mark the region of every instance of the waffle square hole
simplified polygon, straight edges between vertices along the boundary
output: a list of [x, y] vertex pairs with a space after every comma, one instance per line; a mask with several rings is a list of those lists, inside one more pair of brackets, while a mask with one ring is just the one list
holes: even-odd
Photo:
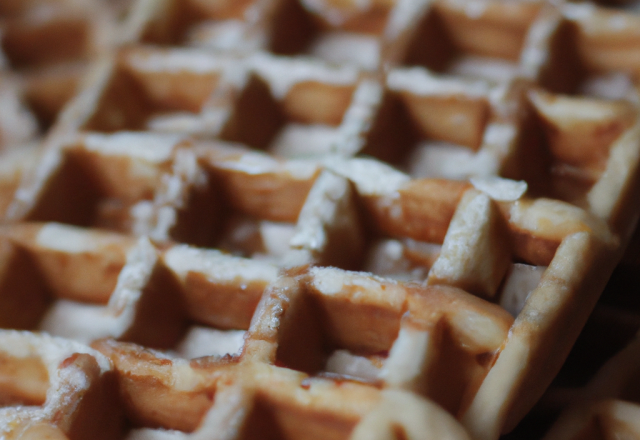
[[176, 137], [170, 137], [165, 140], [143, 138], [131, 133], [120, 133], [113, 136], [94, 135], [90, 134], [67, 146], [62, 152], [58, 166], [51, 175], [38, 201], [28, 216], [30, 221], [55, 221], [80, 226], [90, 226], [123, 231], [131, 230], [133, 219], [130, 212], [133, 206], [140, 201], [152, 199], [163, 174], [170, 170], [173, 152], [176, 142]]
[[373, 274], [401, 281], [424, 281], [427, 277], [430, 269], [439, 255], [441, 248], [441, 244], [414, 240], [410, 238], [390, 238], [381, 236], [376, 238], [372, 238], [365, 252], [362, 269]]
[[276, 266], [265, 262], [239, 258], [228, 255], [212, 250], [204, 250], [183, 246], [175, 246], [164, 253], [164, 261], [179, 281], [186, 312], [189, 322], [187, 332], [181, 340], [172, 350], [178, 356], [191, 359], [203, 356], [231, 356], [239, 354], [244, 344], [244, 336], [249, 327], [259, 301], [266, 287], [276, 279], [278, 270]]
[[436, 93], [424, 95], [407, 90], [392, 90], [387, 92], [368, 137], [363, 152], [398, 167], [415, 178], [437, 178], [464, 179], [483, 166], [482, 156], [477, 153], [481, 147], [487, 126], [492, 116], [492, 110], [487, 99], [482, 96], [465, 96], [458, 93]]
[[490, 0], [466, 4], [450, 1], [435, 2], [417, 28], [408, 49], [404, 65], [420, 65], [438, 73], [478, 77], [501, 81], [510, 79], [517, 73], [519, 58], [524, 46], [525, 38], [541, 7], [541, 3], [533, 2], [510, 3], [508, 9], [503, 2]]
[[[214, 279], [205, 280], [201, 268], [185, 269], [184, 261], [177, 269], [183, 272], [179, 273], [166, 262], [152, 268], [152, 272], [144, 284], [134, 289], [141, 296], [134, 302], [127, 303], [124, 310], [119, 304], [126, 303], [122, 288], [115, 288], [109, 297], [109, 303], [88, 302], [89, 297], [82, 300], [70, 299], [59, 299], [54, 302], [45, 315], [38, 328], [47, 332], [86, 343], [109, 337], [157, 349], [175, 358], [192, 359], [206, 356], [221, 357], [238, 355], [244, 343], [244, 333], [249, 324], [246, 316], [253, 313], [261, 292], [255, 282], [246, 285], [218, 282]], [[229, 307], [228, 315], [221, 317], [218, 301]], [[130, 322], [123, 321], [123, 315], [134, 312]]]
[[285, 313], [280, 332], [276, 357], [276, 365], [294, 369], [313, 375], [343, 376], [368, 382], [376, 382], [393, 343], [397, 337], [404, 308], [404, 290], [388, 282], [371, 280], [367, 274], [352, 273], [330, 268], [311, 269], [311, 275], [302, 287], [302, 291]]
[[158, 45], [200, 45], [222, 49], [241, 49], [241, 46], [228, 47], [230, 40], [235, 44], [242, 44], [242, 39], [238, 40], [249, 27], [243, 23], [251, 8], [260, 7], [259, 1], [253, 0], [219, 1], [204, 0], [175, 0], [165, 3], [157, 12], [157, 18], [149, 21], [143, 31], [141, 38], [142, 42]]
[[278, 156], [287, 157], [300, 157], [324, 154], [330, 151], [339, 138], [340, 134], [339, 129], [350, 105], [356, 88], [357, 73], [349, 69], [334, 70], [317, 65], [317, 72], [311, 73], [308, 78], [296, 78], [297, 72], [303, 73], [304, 66], [300, 64], [274, 63], [260, 63], [237, 99], [231, 116], [221, 134], [223, 140], [242, 143], [254, 148], [267, 151]]
[[517, 317], [524, 305], [529, 295], [538, 285], [547, 266], [539, 266], [517, 262], [513, 262], [510, 266], [500, 288], [498, 303], [513, 316]]
[[[422, 282], [426, 280], [432, 266], [440, 254], [444, 237], [458, 201], [467, 184], [460, 182], [449, 185], [441, 181], [425, 179], [417, 182], [406, 192], [402, 192], [398, 200], [386, 209], [379, 210], [376, 206], [380, 201], [361, 195], [357, 202], [360, 207], [360, 225], [363, 235], [363, 242], [360, 257], [353, 266], [344, 268], [366, 271], [387, 278], [405, 282], [411, 281]], [[427, 194], [436, 191], [448, 199], [447, 203], [440, 203], [427, 197], [415, 204], [418, 208], [415, 212], [411, 194], [415, 192]], [[393, 214], [402, 210], [415, 218], [416, 224], [400, 225]], [[428, 205], [434, 217], [425, 216], [423, 209]]]
[[[457, 207], [464, 194], [471, 186], [468, 182], [440, 179], [412, 179], [390, 167], [373, 160], [356, 158], [342, 163], [335, 171], [351, 181], [354, 190], [342, 203], [348, 203], [349, 209], [344, 217], [351, 222], [349, 226], [349, 258], [330, 260], [333, 265], [349, 270], [360, 270], [401, 281], [424, 281], [434, 262], [440, 254], [442, 244]], [[328, 254], [338, 251], [345, 240], [337, 233], [335, 236], [329, 235]]]
[[[62, 303], [73, 304], [90, 309], [103, 309], [107, 304], [116, 285], [118, 275], [124, 266], [127, 249], [132, 246], [132, 240], [126, 237], [102, 232], [89, 232], [76, 228], [53, 223], [49, 224], [25, 224], [18, 226], [7, 226], [2, 232], [2, 251], [4, 264], [2, 270], [2, 293], [19, 290], [21, 294], [18, 300], [2, 295], [2, 301], [0, 327], [35, 330], [41, 326], [49, 313]], [[79, 318], [80, 325], [88, 323]]]
[[306, 54], [319, 58], [331, 63], [352, 64], [368, 70], [375, 70], [381, 63], [381, 41], [391, 9], [390, 3], [385, 1], [375, 1], [364, 4], [356, 1], [339, 1], [317, 2], [306, 0], [299, 0], [286, 3], [274, 21], [271, 49], [274, 53], [291, 55]]
[[114, 67], [97, 103], [95, 108], [87, 119], [82, 128], [86, 130], [101, 132], [113, 132], [123, 130], [189, 131], [189, 127], [193, 125], [193, 120], [197, 120], [217, 86], [223, 70], [224, 62], [219, 62], [209, 57], [185, 51], [179, 52], [170, 52], [139, 50], [132, 49], [120, 52]]
[[517, 158], [521, 170], [514, 178], [526, 180], [529, 186], [529, 194], [533, 197], [553, 197], [583, 207], [587, 204], [586, 198], [594, 185], [600, 179], [607, 168], [610, 157], [623, 135], [634, 123], [637, 114], [631, 105], [621, 101], [612, 101], [588, 98], [576, 98], [539, 92], [528, 94], [532, 109], [529, 117], [523, 124]]
[[[251, 165], [259, 169], [262, 165], [271, 166], [273, 159], [260, 155], [255, 156], [253, 160], [249, 152], [238, 161], [234, 159], [204, 165], [208, 175], [208, 185], [192, 189], [187, 209], [179, 211], [177, 223], [170, 232], [171, 236], [179, 241], [218, 249], [236, 256], [274, 261], [279, 261], [290, 249], [289, 243], [295, 232], [296, 221], [315, 179], [316, 171], [315, 167], [309, 167], [296, 177], [285, 170], [261, 173], [251, 172]], [[195, 230], [203, 230], [198, 235]]]
[[554, 34], [549, 49], [549, 61], [540, 79], [540, 83], [549, 90], [560, 93], [567, 93], [606, 99], [627, 99], [637, 94], [637, 49], [639, 40], [637, 35], [633, 30], [640, 26], [640, 18], [635, 14], [625, 11], [602, 8], [595, 8], [590, 5], [568, 4], [564, 9], [564, 20]]
[[231, 1], [192, 0], [176, 1], [156, 11], [157, 18], [150, 20], [143, 30], [142, 40], [149, 43], [167, 45], [192, 45], [239, 52], [247, 52], [262, 49], [280, 55], [312, 55], [333, 63], [350, 63], [369, 69], [376, 69], [380, 62], [380, 39], [391, 8], [389, 2], [377, 1], [364, 5], [356, 1], [326, 2], [320, 3], [304, 0], [275, 0], [260, 2], [253, 0]]

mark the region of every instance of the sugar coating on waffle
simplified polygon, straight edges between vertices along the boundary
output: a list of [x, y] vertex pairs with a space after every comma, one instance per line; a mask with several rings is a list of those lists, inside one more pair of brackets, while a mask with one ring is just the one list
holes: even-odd
[[106, 357], [84, 345], [67, 340], [25, 332], [4, 330], [1, 350], [3, 377], [2, 383], [3, 397], [2, 419], [0, 429], [4, 438], [66, 438], [76, 436], [89, 436], [99, 438], [112, 438], [121, 428], [120, 410], [114, 405], [116, 398], [113, 388], [115, 381], [110, 362]]
[[[0, 326], [0, 342], [9, 361], [26, 367], [24, 374], [10, 367], [1, 373], [2, 428], [9, 438], [83, 438], [100, 435], [113, 439], [260, 438], [409, 438], [494, 439], [512, 429], [541, 396], [564, 361], [631, 236], [640, 211], [640, 125], [637, 88], [637, 14], [628, 10], [562, 2], [327, 0], [50, 1], [8, 2], [0, 7], [4, 63], [0, 78], [1, 109], [0, 224]], [[113, 429], [88, 433], [87, 414], [97, 412]], [[631, 414], [629, 404], [612, 402], [598, 406], [598, 414]], [[90, 377], [81, 387], [59, 378], [67, 374]], [[26, 50], [34, 45], [71, 48], [66, 52]], [[77, 30], [73, 45], [55, 43]], [[21, 339], [35, 347], [33, 353], [20, 351]], [[73, 406], [59, 399], [64, 391], [72, 394]], [[36, 391], [29, 388], [32, 375], [39, 377]]]

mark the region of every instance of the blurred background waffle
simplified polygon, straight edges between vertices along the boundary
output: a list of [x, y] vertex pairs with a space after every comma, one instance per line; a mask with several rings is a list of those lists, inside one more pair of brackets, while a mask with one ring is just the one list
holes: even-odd
[[0, 434], [6, 438], [207, 439], [301, 438], [404, 439], [578, 438], [636, 433], [637, 393], [619, 391], [634, 382], [638, 343], [631, 340], [640, 327], [640, 239], [633, 232], [640, 214], [640, 18], [633, 2], [598, 5], [590, 3], [489, 0], [136, 0], [0, 1], [2, 60], [0, 82], [0, 328]]

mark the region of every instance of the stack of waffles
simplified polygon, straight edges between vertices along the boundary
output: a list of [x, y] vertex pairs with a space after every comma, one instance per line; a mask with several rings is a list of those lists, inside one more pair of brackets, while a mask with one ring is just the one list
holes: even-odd
[[[188, 439], [494, 439], [513, 430], [541, 398], [562, 367], [620, 260], [632, 272], [639, 264], [637, 239], [631, 239], [640, 213], [640, 19], [630, 2], [615, 9], [593, 4], [533, 0], [141, 0], [1, 0], [0, 5], [3, 60], [0, 108], [0, 328], [0, 438], [13, 439], [183, 440]], [[611, 433], [632, 433], [640, 412], [627, 389], [639, 364], [640, 346], [634, 342], [571, 399], [549, 438], [604, 437], [603, 419]], [[633, 298], [639, 286], [622, 285], [615, 298]], [[601, 338], [616, 333], [605, 326]]]

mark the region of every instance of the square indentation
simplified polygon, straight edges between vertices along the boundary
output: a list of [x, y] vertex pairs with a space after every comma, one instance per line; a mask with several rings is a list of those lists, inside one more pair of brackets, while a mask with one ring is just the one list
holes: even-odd
[[100, 97], [81, 128], [86, 130], [102, 132], [112, 132], [126, 130], [185, 132], [210, 129], [216, 131], [216, 115], [204, 114], [204, 108], [211, 98], [228, 63], [203, 54], [186, 51], [175, 51], [141, 50], [131, 49], [120, 52], [100, 93]]
[[277, 261], [290, 250], [289, 242], [293, 235], [298, 217], [308, 194], [319, 172], [318, 164], [308, 161], [293, 161], [277, 160], [261, 153], [231, 149], [230, 155], [205, 147], [200, 162], [205, 175], [203, 184], [190, 187], [187, 203], [177, 211], [176, 221], [168, 233], [177, 241], [220, 249], [237, 256], [268, 259]]
[[172, 349], [178, 356], [190, 359], [203, 356], [214, 356], [239, 355], [244, 345], [244, 336], [249, 327], [259, 301], [266, 287], [276, 279], [278, 271], [276, 266], [265, 262], [229, 256], [216, 251], [192, 248], [185, 246], [175, 246], [164, 253], [164, 261], [179, 281], [185, 308], [190, 324], [184, 338]]
[[457, 85], [429, 77], [427, 73], [417, 70], [395, 71], [389, 78], [390, 89], [386, 94], [378, 111], [362, 152], [394, 165], [409, 173], [412, 177], [462, 179], [493, 166], [491, 154], [482, 151], [489, 124], [496, 119], [495, 111], [488, 99], [489, 88], [480, 84], [471, 84], [466, 90], [464, 85]]
[[323, 269], [312, 269], [300, 293], [285, 313], [279, 335], [276, 364], [314, 375], [323, 374], [346, 376], [376, 383], [378, 371], [382, 368], [400, 328], [400, 320], [404, 311], [404, 291], [393, 283], [373, 280], [368, 275], [327, 268]]
[[637, 14], [627, 11], [602, 8], [584, 4], [567, 4], [562, 9], [564, 20], [559, 26], [550, 42], [549, 51], [549, 60], [540, 80], [543, 86], [555, 92], [576, 94], [608, 99], [628, 99], [637, 95], [638, 45], [640, 38], [636, 30], [640, 24]]
[[526, 37], [540, 10], [542, 3], [530, 2], [522, 2], [506, 6], [503, 2], [489, 0], [476, 2], [469, 4], [451, 1], [436, 1], [426, 14], [416, 30], [403, 64], [424, 66], [435, 72], [463, 76], [482, 77], [498, 81], [508, 80], [517, 74], [519, 61]]
[[530, 195], [556, 198], [583, 207], [589, 208], [589, 194], [596, 184], [605, 174], [610, 165], [611, 157], [615, 156], [617, 150], [626, 148], [625, 134], [634, 124], [637, 116], [632, 106], [621, 101], [612, 101], [587, 98], [576, 98], [539, 92], [533, 92], [528, 95], [531, 108], [528, 119], [523, 122], [515, 163], [519, 170], [512, 177], [527, 181]]
[[375, 70], [382, 62], [382, 39], [391, 9], [389, 2], [375, 1], [364, 4], [354, 1], [342, 1], [316, 2], [305, 0], [299, 0], [284, 6], [274, 21], [271, 49], [274, 53], [295, 55], [308, 54], [332, 63], [351, 64], [369, 70]]
[[268, 151], [275, 155], [285, 157], [302, 157], [326, 154], [334, 150], [341, 139], [341, 127], [350, 108], [359, 78], [357, 71], [347, 68], [332, 67], [318, 63], [269, 58], [255, 57], [253, 73], [234, 103], [232, 113], [221, 133], [220, 138], [227, 141], [239, 142], [254, 148]]
[[133, 220], [131, 212], [132, 207], [139, 202], [152, 199], [163, 174], [169, 172], [173, 157], [173, 153], [181, 138], [176, 136], [158, 137], [140, 136], [133, 133], [119, 133], [112, 136], [93, 134], [82, 136], [62, 149], [38, 199], [27, 217], [33, 221], [55, 221], [80, 226], [91, 226], [122, 231], [131, 231]]
[[354, 187], [353, 199], [349, 201], [357, 212], [355, 230], [359, 232], [358, 251], [351, 250], [354, 257], [339, 266], [351, 270], [363, 270], [389, 278], [404, 281], [424, 281], [431, 267], [440, 254], [442, 244], [457, 206], [465, 191], [472, 186], [467, 182], [438, 179], [412, 179], [408, 176], [380, 163], [365, 159], [354, 159], [331, 165], [334, 171], [350, 180]]

